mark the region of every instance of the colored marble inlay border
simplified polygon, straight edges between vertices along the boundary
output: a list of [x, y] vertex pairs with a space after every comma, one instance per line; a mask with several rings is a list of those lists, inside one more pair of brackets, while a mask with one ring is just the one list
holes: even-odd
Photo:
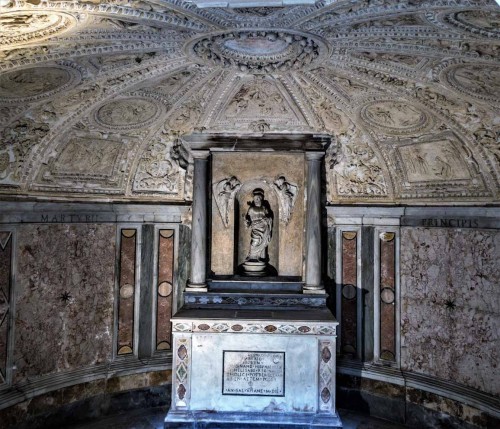
[[157, 271], [158, 269], [157, 292], [156, 325], [156, 350], [171, 350], [171, 335], [172, 331], [171, 326], [170, 319], [172, 315], [172, 311], [174, 256], [174, 241], [175, 231], [170, 229], [158, 230], [158, 254]]
[[380, 234], [380, 359], [391, 361], [396, 361], [396, 313], [395, 254], [396, 244], [395, 233], [389, 232]]
[[133, 353], [134, 349], [134, 310], [136, 282], [136, 261], [137, 229], [122, 229], [120, 236], [119, 292], [118, 305], [118, 320], [117, 355], [124, 355]]
[[209, 321], [207, 320], [196, 323], [185, 321], [174, 322], [173, 327], [173, 332], [195, 332], [218, 333], [226, 332], [237, 333], [279, 334], [291, 334], [335, 336], [337, 323], [326, 324], [324, 323], [313, 323], [301, 322], [281, 324], [267, 324], [251, 323], [240, 321], [236, 322], [223, 320], [217, 321]]
[[9, 231], [0, 231], [0, 385], [7, 382], [7, 369], [8, 347], [9, 322], [10, 308], [11, 279], [12, 253], [12, 233]]
[[357, 352], [357, 297], [358, 293], [357, 282], [357, 233], [352, 231], [347, 231], [342, 233], [342, 274], [341, 297], [341, 339], [340, 344], [341, 350], [341, 354], [351, 357], [355, 357]]

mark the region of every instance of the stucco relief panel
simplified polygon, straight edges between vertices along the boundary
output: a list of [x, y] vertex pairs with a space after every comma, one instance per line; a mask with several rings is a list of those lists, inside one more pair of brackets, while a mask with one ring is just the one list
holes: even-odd
[[77, 84], [81, 78], [81, 74], [77, 71], [68, 67], [60, 66], [43, 66], [11, 71], [0, 75], [0, 103], [8, 103], [34, 101], [54, 95], [54, 94]]
[[488, 195], [483, 178], [480, 173], [479, 166], [468, 148], [452, 132], [445, 132], [431, 136], [403, 141], [399, 139], [379, 144], [387, 163], [393, 167], [393, 172], [398, 179], [394, 181], [399, 194], [402, 198], [412, 198], [443, 197], [442, 190], [446, 186], [446, 191], [449, 195], [466, 196], [484, 196]]
[[481, 64], [461, 64], [452, 66], [442, 72], [440, 78], [444, 83], [459, 93], [467, 95], [483, 102], [500, 104], [500, 66]]
[[401, 228], [401, 253], [402, 335], [402, 369], [456, 381], [495, 395], [500, 394], [500, 377], [498, 372], [500, 343], [500, 334], [498, 328], [500, 324], [500, 291], [498, 287], [500, 283], [500, 230], [477, 230]]
[[76, 24], [76, 20], [73, 16], [63, 13], [23, 10], [25, 11], [16, 11], [0, 13], [0, 45], [27, 43], [33, 42], [57, 35], [71, 28]]
[[152, 100], [138, 97], [128, 97], [111, 101], [103, 105], [96, 110], [94, 114], [94, 119], [100, 126], [112, 129], [130, 129], [143, 127], [147, 126], [156, 120], [160, 116], [161, 110], [160, 106]]
[[406, 135], [419, 133], [427, 129], [431, 124], [429, 115], [414, 105], [404, 101], [392, 100], [377, 100], [367, 103], [360, 111], [360, 117], [367, 125], [373, 127], [386, 134], [393, 135]]
[[193, 161], [189, 149], [181, 139], [165, 133], [153, 139], [144, 150], [139, 161], [132, 184], [132, 189], [133, 193], [139, 193], [160, 194], [179, 199], [190, 198], [192, 190]]
[[47, 187], [64, 190], [70, 188], [81, 191], [98, 192], [104, 189], [112, 189], [119, 190], [123, 179], [123, 169], [120, 164], [124, 159], [124, 154], [131, 141], [125, 141], [117, 136], [105, 138], [88, 136], [72, 135], [67, 142], [58, 147], [56, 155], [43, 165], [39, 172], [36, 186]]
[[236, 86], [227, 102], [221, 106], [218, 116], [214, 121], [214, 128], [246, 130], [257, 132], [263, 132], [271, 130], [287, 129], [308, 128], [308, 124], [295, 103], [278, 82], [265, 79], [256, 78], [252, 80], [245, 80]]
[[327, 153], [326, 160], [326, 166], [328, 189], [328, 201], [332, 202], [338, 199], [369, 198], [386, 198], [390, 195], [382, 164], [374, 149], [370, 146], [360, 131], [351, 131], [338, 137]]
[[23, 225], [18, 230], [18, 251], [14, 362], [17, 368], [14, 377], [16, 382], [31, 377], [94, 365], [111, 359], [115, 252], [115, 225], [63, 225]]

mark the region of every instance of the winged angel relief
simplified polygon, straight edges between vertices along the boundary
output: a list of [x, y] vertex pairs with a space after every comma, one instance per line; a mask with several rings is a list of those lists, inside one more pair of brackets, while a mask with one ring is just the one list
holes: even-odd
[[229, 225], [229, 214], [232, 209], [234, 200], [234, 196], [241, 186], [241, 184], [235, 176], [231, 176], [220, 181], [213, 185], [213, 194], [222, 219], [225, 227], [227, 228]]

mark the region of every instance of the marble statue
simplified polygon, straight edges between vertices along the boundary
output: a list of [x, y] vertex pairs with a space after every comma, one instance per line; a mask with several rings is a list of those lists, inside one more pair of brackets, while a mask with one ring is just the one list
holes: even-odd
[[258, 188], [253, 191], [253, 201], [250, 206], [245, 217], [247, 226], [251, 229], [251, 234], [250, 249], [246, 261], [263, 261], [266, 257], [266, 250], [271, 240], [272, 228], [272, 218], [267, 208], [263, 205], [264, 199], [264, 191]]

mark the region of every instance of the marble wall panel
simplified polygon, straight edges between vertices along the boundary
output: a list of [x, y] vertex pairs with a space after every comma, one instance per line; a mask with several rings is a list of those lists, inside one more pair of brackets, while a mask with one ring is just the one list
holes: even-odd
[[355, 357], [357, 350], [357, 297], [358, 293], [357, 280], [357, 232], [342, 232], [342, 281], [341, 304], [341, 351], [345, 356]]
[[9, 329], [10, 307], [11, 283], [12, 249], [12, 233], [9, 231], [0, 231], [0, 385], [7, 381], [7, 366]]
[[166, 350], [171, 348], [171, 326], [170, 319], [172, 315], [173, 284], [174, 278], [174, 230], [168, 229], [163, 229], [159, 231], [158, 244], [158, 264], [157, 297], [156, 320], [156, 350]]
[[18, 229], [18, 252], [16, 298], [14, 363], [18, 369], [14, 372], [14, 381], [18, 382], [28, 378], [96, 364], [110, 359], [112, 350], [114, 273], [115, 269], [115, 246], [116, 230], [114, 225], [78, 224], [62, 224], [58, 225], [20, 225]]
[[500, 287], [500, 230], [470, 230], [431, 228], [401, 228], [401, 257], [400, 262], [402, 303], [401, 326], [402, 353], [402, 369], [430, 375], [464, 384], [492, 394], [500, 394], [500, 375], [498, 368], [500, 357]]
[[135, 347], [134, 340], [134, 313], [137, 277], [136, 275], [137, 241], [137, 229], [127, 229], [121, 229], [120, 239], [119, 276], [118, 320], [117, 345], [117, 351], [118, 355], [124, 355], [133, 353]]
[[395, 271], [396, 267], [395, 261], [396, 253], [396, 241], [394, 233], [383, 233], [380, 237], [380, 305], [380, 355], [381, 359], [392, 361], [396, 361], [396, 275]]

